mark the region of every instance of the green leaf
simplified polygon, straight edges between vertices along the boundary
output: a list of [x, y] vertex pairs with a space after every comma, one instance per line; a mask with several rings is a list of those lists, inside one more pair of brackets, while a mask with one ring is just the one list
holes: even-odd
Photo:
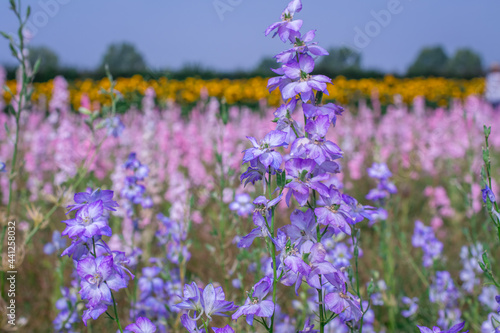
[[485, 124], [484, 127], [484, 133], [487, 139], [491, 133], [491, 126], [488, 126], [488, 128]]
[[483, 272], [486, 273], [487, 271], [486, 267], [485, 267], [484, 263], [483, 263], [479, 261], [478, 262], [478, 263]]
[[11, 36], [6, 33], [2, 31], [0, 31], [0, 34], [5, 38], [8, 40], [11, 40]]
[[485, 265], [488, 270], [491, 270], [491, 265], [486, 252], [485, 251], [482, 255], [482, 258]]
[[37, 73], [38, 73], [39, 68], [41, 63], [41, 58], [38, 58], [35, 63], [33, 69], [33, 75]]
[[10, 135], [10, 129], [8, 127], [7, 122], [4, 122], [4, 127], [6, 131], [7, 134]]
[[483, 160], [486, 165], [489, 161], [489, 149], [487, 148], [483, 148]]
[[282, 186], [283, 188], [281, 173], [277, 172], [276, 177], [277, 182], [277, 186], [281, 188]]
[[374, 290], [374, 285], [373, 280], [370, 280], [370, 282], [367, 288], [368, 295], [371, 296], [373, 294]]
[[31, 6], [29, 6], [27, 7], [26, 20], [27, 20], [31, 14]]

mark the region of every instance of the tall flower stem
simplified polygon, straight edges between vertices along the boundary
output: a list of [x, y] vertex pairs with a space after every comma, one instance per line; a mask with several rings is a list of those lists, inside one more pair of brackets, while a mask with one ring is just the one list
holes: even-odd
[[116, 323], [117, 323], [119, 329], [121, 333], [123, 333], [123, 329], [120, 322], [117, 309], [117, 305], [114, 297], [113, 292], [111, 292], [111, 296], [112, 296], [114, 310], [115, 318], [114, 318]]
[[[273, 297], [274, 309], [273, 314], [271, 318], [271, 323], [269, 329], [269, 333], [274, 333], [274, 322], [276, 305], [277, 297], [277, 285], [278, 281], [277, 274], [276, 249], [275, 242], [271, 242], [271, 253], [273, 265]], [[271, 210], [271, 224], [270, 229], [271, 237], [274, 238], [275, 236], [275, 207], [273, 206]], [[272, 192], [271, 183], [272, 185], [272, 178], [271, 169], [269, 169], [268, 192], [270, 198], [271, 198]]]
[[[6, 217], [9, 221], [13, 199], [13, 185], [17, 172], [16, 168], [18, 153], [18, 149], [20, 134], [20, 118], [21, 112], [31, 98], [31, 93], [28, 92], [28, 85], [32, 80], [40, 62], [38, 61], [31, 75], [27, 69], [27, 61], [25, 51], [25, 43], [23, 31], [30, 15], [31, 10], [28, 5], [26, 14], [23, 19], [21, 9], [21, 0], [17, 0], [17, 6], [15, 0], [10, 0], [10, 8], [17, 18], [19, 23], [18, 33], [19, 41], [19, 45], [14, 41], [13, 37], [1, 31], [2, 36], [9, 40], [9, 45], [13, 56], [19, 61], [21, 72], [21, 89], [17, 98], [17, 112], [11, 104], [10, 109], [15, 114], [15, 124], [16, 126], [14, 142], [14, 147], [9, 174], [8, 197], [8, 202], [6, 210]], [[3, 249], [5, 235], [7, 229], [7, 225], [3, 225], [0, 240], [0, 249]], [[2, 281], [0, 292], [3, 296], [4, 276], [3, 270], [0, 277]], [[16, 99], [12, 92], [11, 92], [14, 102]]]

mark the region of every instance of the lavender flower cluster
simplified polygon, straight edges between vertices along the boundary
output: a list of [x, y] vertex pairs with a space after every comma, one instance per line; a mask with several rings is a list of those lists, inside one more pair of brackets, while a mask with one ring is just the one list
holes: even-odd
[[[110, 306], [114, 307], [115, 320], [118, 324], [120, 331], [123, 331], [120, 324], [116, 308], [116, 303], [113, 293], [127, 287], [129, 281], [135, 277], [127, 267], [129, 260], [123, 252], [111, 250], [102, 237], [107, 236], [112, 236], [112, 231], [108, 223], [109, 212], [114, 211], [118, 204], [113, 199], [113, 191], [97, 189], [97, 190], [78, 193], [74, 196], [75, 204], [68, 206], [70, 212], [75, 211], [75, 218], [61, 221], [67, 225], [61, 235], [68, 236], [72, 241], [71, 245], [63, 251], [62, 256], [67, 255], [73, 259], [80, 284], [80, 296], [85, 303], [86, 309], [83, 314], [82, 319], [86, 325], [89, 318], [96, 319], [107, 311]], [[136, 333], [141, 332], [154, 332], [150, 327], [149, 319], [143, 318], [125, 328]], [[73, 302], [74, 296], [69, 295], [68, 298]], [[61, 306], [61, 312], [69, 311]]]

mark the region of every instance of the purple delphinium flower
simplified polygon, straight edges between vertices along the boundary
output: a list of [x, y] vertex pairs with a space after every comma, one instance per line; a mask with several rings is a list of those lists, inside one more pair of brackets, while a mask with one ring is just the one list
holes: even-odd
[[215, 333], [235, 333], [235, 331], [228, 325], [224, 326], [226, 327], [220, 328], [212, 328], [214, 332]]
[[273, 36], [274, 38], [277, 34], [284, 43], [288, 40], [293, 40], [293, 38], [299, 35], [299, 31], [302, 26], [302, 20], [293, 20], [294, 14], [300, 12], [302, 8], [301, 0], [292, 0], [288, 5], [283, 12], [281, 16], [281, 21], [275, 23], [269, 26], [265, 31], [265, 37], [275, 30], [276, 30]]
[[111, 117], [104, 120], [104, 126], [106, 127], [108, 136], [112, 136], [116, 138], [120, 136], [125, 128], [124, 124], [123, 124], [118, 116], [113, 116], [115, 117]]
[[290, 199], [293, 194], [300, 206], [304, 206], [307, 202], [311, 190], [315, 190], [322, 195], [328, 195], [328, 187], [322, 183], [330, 177], [326, 174], [314, 176], [311, 174], [316, 166], [316, 162], [311, 159], [292, 158], [286, 162], [285, 167], [287, 171], [287, 180], [292, 180], [285, 185], [288, 190], [286, 198], [287, 205], [290, 205]]
[[332, 142], [321, 138], [314, 139], [305, 137], [297, 138], [292, 144], [291, 149], [291, 156], [301, 156], [302, 158], [306, 158], [313, 159], [317, 164], [321, 166], [325, 161], [333, 161], [337, 159], [342, 158], [343, 154], [339, 146]]
[[365, 206], [361, 204], [354, 198], [344, 193], [342, 197], [343, 202], [350, 208], [349, 212], [349, 216], [353, 219], [354, 224], [362, 221], [366, 219], [370, 220], [373, 217], [372, 213], [374, 208], [370, 206]]
[[251, 137], [247, 137], [251, 142], [254, 148], [249, 148], [244, 151], [243, 165], [244, 164], [249, 162], [254, 163], [258, 160], [267, 170], [271, 165], [275, 170], [279, 168], [283, 160], [283, 159], [280, 153], [276, 152], [273, 148], [281, 147], [285, 145], [286, 133], [278, 130], [273, 131], [269, 132], [259, 144], [255, 138]]
[[334, 292], [328, 293], [325, 297], [325, 304], [328, 309], [333, 312], [340, 315], [345, 321], [352, 320], [358, 321], [361, 317], [362, 313], [360, 309], [360, 301], [353, 295], [347, 291], [346, 292], [345, 287]]
[[237, 311], [232, 315], [232, 320], [237, 320], [241, 315], [246, 315], [246, 320], [249, 325], [253, 325], [254, 316], [266, 318], [272, 316], [274, 312], [274, 304], [272, 301], [264, 299], [267, 295], [272, 289], [272, 280], [268, 277], [264, 277], [253, 287], [244, 305], [239, 307]]
[[392, 177], [392, 173], [391, 172], [385, 163], [373, 163], [373, 165], [369, 168], [367, 170], [369, 177], [379, 179], [386, 179]]
[[115, 211], [114, 207], [118, 207], [117, 202], [112, 200], [113, 196], [113, 191], [107, 190], [96, 189], [95, 191], [90, 190], [86, 192], [75, 193], [74, 198], [75, 204], [69, 206], [66, 208], [71, 208], [68, 213], [74, 210], [78, 210], [87, 205], [98, 201], [102, 201], [102, 206], [104, 210]]
[[412, 243], [414, 247], [421, 247], [424, 253], [423, 256], [423, 266], [427, 267], [431, 266], [434, 261], [440, 257], [443, 249], [443, 245], [436, 237], [431, 227], [426, 226], [420, 221], [416, 221], [415, 226], [414, 233], [412, 237]]
[[112, 231], [107, 222], [107, 217], [103, 215], [104, 209], [103, 201], [98, 200], [82, 207], [76, 214], [76, 218], [63, 221], [67, 226], [61, 235], [67, 235], [71, 238], [80, 237], [85, 237], [102, 236], [100, 235], [108, 236], [112, 236]]
[[164, 285], [162, 279], [158, 276], [161, 271], [161, 267], [144, 267], [142, 270], [142, 275], [138, 281], [138, 288], [141, 293], [142, 297], [146, 297], [150, 295], [154, 292], [162, 291]]
[[311, 30], [302, 36], [299, 31], [293, 42], [293, 47], [285, 51], [281, 52], [274, 57], [278, 62], [283, 63], [288, 63], [293, 60], [297, 53], [301, 54], [305, 54], [310, 53], [315, 56], [324, 56], [329, 54], [325, 49], [317, 45], [319, 43], [310, 43], [315, 38], [316, 30]]
[[72, 327], [78, 320], [78, 311], [76, 310], [77, 302], [77, 296], [75, 291], [71, 291], [67, 288], [61, 288], [62, 298], [56, 301], [55, 306], [59, 311], [58, 315], [56, 317], [53, 322], [55, 332], [72, 332]]
[[417, 313], [418, 309], [418, 303], [419, 299], [417, 297], [411, 298], [404, 296], [401, 300], [404, 305], [408, 306], [408, 310], [402, 310], [400, 314], [406, 318], [410, 317], [416, 313]]
[[[338, 274], [337, 269], [329, 262], [325, 260], [326, 256], [326, 251], [322, 243], [315, 243], [307, 242], [302, 245], [301, 250], [303, 254], [308, 253], [307, 258], [307, 263], [310, 268], [309, 274], [303, 274], [309, 286], [316, 289], [321, 289], [322, 285], [319, 278], [319, 275], [323, 275]], [[299, 276], [296, 282], [295, 288], [297, 293], [302, 281], [302, 276]], [[298, 274], [302, 274], [300, 270]]]
[[370, 191], [366, 196], [367, 199], [376, 202], [377, 206], [381, 207], [385, 206], [385, 202], [387, 198], [389, 198], [391, 194], [397, 193], [397, 187], [388, 179], [393, 175], [385, 163], [373, 163], [372, 167], [368, 168], [367, 172], [370, 177], [376, 179], [378, 183], [376, 188], [370, 190]]
[[181, 317], [181, 322], [184, 327], [190, 333], [206, 333], [204, 329], [202, 329], [198, 328], [198, 327], [195, 320], [192, 320], [187, 314], [183, 314]]
[[328, 95], [327, 83], [331, 83], [331, 79], [323, 75], [313, 75], [309, 74], [314, 70], [314, 60], [310, 55], [302, 54], [298, 58], [298, 60], [293, 59], [291, 62], [287, 63], [282, 66], [283, 72], [285, 77], [292, 80], [292, 81], [284, 85], [281, 92], [284, 100], [287, 100], [299, 94], [303, 102], [313, 101], [314, 97], [313, 89], [314, 90], [320, 91]]
[[310, 318], [308, 317], [305, 322], [304, 327], [303, 329], [298, 332], [299, 333], [317, 333], [321, 332], [319, 330], [315, 330], [314, 327], [315, 325], [310, 323]]
[[[448, 330], [441, 330], [439, 327], [435, 326], [431, 329], [426, 327], [420, 326], [417, 325], [421, 333], [459, 333], [461, 332], [465, 325], [465, 321], [461, 323], [457, 324], [452, 327]], [[465, 333], [469, 332], [468, 330], [461, 333]]]
[[48, 255], [49, 255], [62, 249], [66, 246], [66, 239], [65, 239], [61, 237], [61, 233], [58, 231], [54, 231], [52, 237], [52, 242], [50, 242], [44, 245], [44, 253]]
[[184, 297], [181, 297], [181, 302], [175, 305], [177, 308], [190, 311], [188, 312], [194, 311], [193, 316], [188, 315], [192, 320], [196, 320], [201, 317], [203, 310], [201, 302], [201, 290], [193, 281], [191, 285], [186, 284], [184, 287]]
[[341, 231], [348, 235], [351, 235], [351, 229], [348, 223], [353, 220], [349, 214], [349, 210], [347, 205], [343, 201], [341, 197], [339, 192], [332, 186], [329, 191], [329, 196], [322, 196], [323, 201], [326, 206], [315, 208], [314, 212], [318, 219], [318, 223], [325, 225], [329, 225], [337, 231]]
[[[254, 212], [253, 217], [253, 223], [258, 227], [250, 231], [250, 233], [244, 236], [239, 240], [238, 245], [239, 248], [248, 248], [253, 242], [256, 238], [262, 237], [263, 238], [270, 237], [270, 233], [267, 225], [263, 215], [259, 212]], [[266, 216], [269, 222], [270, 215], [269, 212], [265, 212]]]
[[96, 320], [99, 316], [106, 312], [108, 308], [108, 306], [112, 305], [111, 303], [102, 301], [104, 302], [99, 304], [95, 306], [91, 306], [87, 303], [87, 309], [83, 312], [82, 319], [85, 325], [86, 327], [87, 325], [87, 321], [90, 319]]
[[253, 204], [251, 202], [251, 198], [249, 194], [246, 193], [236, 194], [234, 201], [233, 202], [229, 204], [229, 209], [233, 211], [236, 211], [238, 215], [242, 216], [246, 216], [252, 212], [254, 208]]
[[486, 205], [488, 198], [491, 203], [497, 202], [494, 194], [487, 184], [486, 186], [485, 184], [485, 188], [481, 190], [482, 192], [482, 197], [483, 201]]
[[118, 274], [116, 274], [113, 268], [113, 256], [101, 256], [96, 258], [92, 257], [88, 257], [78, 262], [77, 267], [77, 272], [81, 279], [81, 290], [80, 292], [82, 299], [88, 300], [91, 307], [96, 306], [103, 302], [112, 303], [111, 290], [117, 291], [117, 290], [127, 287], [126, 281]]
[[313, 211], [310, 209], [304, 212], [297, 209], [293, 211], [290, 217], [291, 224], [284, 226], [285, 233], [296, 246], [301, 246], [304, 242], [309, 241], [316, 242], [317, 238], [317, 232], [316, 228], [317, 224], [314, 217]]
[[191, 320], [196, 320], [204, 315], [211, 320], [211, 316], [215, 315], [218, 316], [227, 316], [224, 312], [229, 312], [234, 310], [238, 307], [231, 302], [225, 300], [225, 295], [221, 287], [215, 287], [211, 284], [207, 285], [202, 291], [194, 282], [190, 285], [186, 285], [184, 291], [184, 296], [181, 302], [176, 305], [177, 308], [196, 312], [195, 313], [196, 317]]
[[137, 318], [136, 322], [125, 327], [125, 330], [127, 330], [131, 331], [135, 333], [152, 333], [156, 332], [157, 328], [156, 327], [148, 318], [140, 317], [138, 318]]
[[303, 104], [303, 111], [307, 118], [310, 118], [318, 116], [324, 115], [328, 117], [330, 123], [334, 126], [336, 125], [337, 116], [342, 114], [345, 110], [340, 106], [336, 105], [332, 103], [330, 103], [320, 106], [309, 104]]

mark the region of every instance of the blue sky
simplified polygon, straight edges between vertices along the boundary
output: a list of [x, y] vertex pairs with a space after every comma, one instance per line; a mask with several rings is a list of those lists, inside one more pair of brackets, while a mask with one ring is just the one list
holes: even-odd
[[[273, 55], [286, 47], [279, 39], [264, 38], [263, 32], [267, 26], [277, 20], [287, 1], [277, 0], [96, 0], [24, 0], [23, 4], [31, 4], [33, 16], [31, 25], [36, 31], [32, 45], [45, 45], [57, 51], [63, 64], [92, 69], [98, 64], [108, 44], [117, 41], [129, 41], [136, 45], [146, 59], [151, 68], [178, 68], [187, 63], [195, 63], [222, 70], [247, 69], [254, 67], [263, 56]], [[403, 71], [414, 59], [419, 49], [424, 46], [442, 44], [449, 54], [462, 47], [471, 47], [482, 54], [485, 66], [500, 59], [500, 1], [436, 0], [303, 0], [303, 10], [296, 17], [304, 20], [303, 31], [317, 29], [317, 41], [324, 47], [345, 45], [350, 46], [361, 46], [364, 66], [389, 71]], [[0, 30], [10, 32], [15, 31], [15, 21], [8, 9], [8, 3], [4, 0], [0, 5]], [[6, 42], [2, 40], [0, 44], [0, 63], [12, 62]], [[390, 17], [382, 14], [377, 23], [373, 13], [389, 13]], [[367, 35], [361, 38], [356, 31], [363, 31]]]

